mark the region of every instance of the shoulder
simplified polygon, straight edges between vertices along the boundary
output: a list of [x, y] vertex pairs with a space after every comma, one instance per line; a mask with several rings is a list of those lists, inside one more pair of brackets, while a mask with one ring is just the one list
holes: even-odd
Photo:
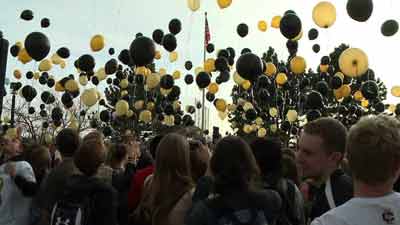
[[311, 224], [312, 225], [346, 225], [348, 224], [345, 219], [341, 216], [341, 211], [346, 207], [338, 207], [334, 209], [329, 211], [321, 216], [315, 219]]
[[250, 192], [249, 194], [251, 199], [260, 204], [267, 207], [280, 208], [282, 203], [281, 197], [280, 197], [279, 193], [273, 190], [267, 189], [266, 190], [262, 190]]

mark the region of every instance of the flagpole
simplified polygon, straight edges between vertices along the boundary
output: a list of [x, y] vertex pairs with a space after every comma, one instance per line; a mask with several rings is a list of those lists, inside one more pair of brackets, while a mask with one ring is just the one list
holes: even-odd
[[[201, 128], [204, 132], [205, 128], [205, 90], [203, 87], [202, 92], [202, 121]], [[207, 42], [206, 37], [206, 33], [204, 36], [203, 57], [203, 66], [206, 60], [206, 44]], [[205, 12], [205, 22], [207, 19], [207, 12]]]

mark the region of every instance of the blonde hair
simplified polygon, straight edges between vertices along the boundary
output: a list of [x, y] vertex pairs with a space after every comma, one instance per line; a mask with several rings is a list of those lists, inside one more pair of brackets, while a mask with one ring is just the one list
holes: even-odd
[[389, 181], [394, 178], [396, 172], [399, 168], [400, 164], [400, 122], [395, 118], [385, 115], [380, 115], [376, 116], [367, 116], [363, 118], [351, 128], [348, 136], [346, 150], [348, 155], [349, 165], [355, 179], [370, 185], [376, 185], [388, 182]]

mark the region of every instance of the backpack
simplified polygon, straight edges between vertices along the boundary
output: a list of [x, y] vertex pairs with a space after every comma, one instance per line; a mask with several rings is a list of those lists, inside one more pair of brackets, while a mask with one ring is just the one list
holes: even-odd
[[207, 207], [212, 211], [214, 215], [215, 225], [264, 225], [269, 224], [266, 218], [262, 209], [250, 208], [243, 209], [237, 210], [233, 209], [226, 205], [220, 197], [216, 197], [211, 199], [210, 198], [205, 201]]
[[92, 201], [89, 196], [86, 196], [82, 198], [66, 198], [56, 202], [52, 210], [51, 214], [50, 225], [90, 225], [90, 222], [91, 204]]

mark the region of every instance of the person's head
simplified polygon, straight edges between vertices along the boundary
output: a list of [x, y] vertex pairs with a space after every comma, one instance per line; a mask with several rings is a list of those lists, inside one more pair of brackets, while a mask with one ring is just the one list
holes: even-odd
[[297, 161], [304, 177], [319, 179], [329, 176], [336, 169], [337, 169], [343, 158], [345, 151], [347, 130], [340, 121], [332, 118], [321, 118], [308, 123], [304, 127], [298, 142], [298, 150]]
[[82, 142], [87, 142], [93, 140], [93, 141], [102, 142], [104, 145], [104, 135], [100, 132], [96, 130], [94, 131], [92, 131], [84, 136]]
[[46, 147], [42, 145], [36, 144], [32, 144], [34, 145], [28, 146], [24, 152], [24, 157], [27, 162], [29, 162], [32, 167], [37, 180], [42, 180], [44, 176], [50, 168], [51, 159], [49, 149]]
[[94, 176], [97, 172], [98, 168], [105, 162], [106, 158], [106, 149], [103, 142], [99, 142], [98, 140], [94, 139], [90, 139], [88, 140], [83, 142], [74, 156], [74, 162], [76, 166], [84, 175], [89, 176]]
[[192, 138], [188, 138], [188, 140], [190, 148], [190, 155], [191, 171], [192, 177], [195, 182], [206, 173], [207, 168], [210, 158], [210, 153], [207, 145], [204, 144], [200, 141], [196, 139]]
[[287, 156], [293, 159], [294, 161], [296, 158], [296, 151], [295, 153], [294, 149], [290, 148], [283, 148], [282, 150], [282, 154], [283, 156]]
[[282, 176], [285, 178], [290, 180], [294, 183], [299, 186], [300, 184], [300, 180], [298, 172], [298, 169], [295, 161], [292, 157], [287, 155], [283, 155], [282, 160]]
[[159, 144], [164, 136], [162, 135], [158, 135], [154, 137], [149, 141], [149, 150], [151, 157], [152, 155], [153, 160], [155, 160], [156, 156], [156, 154], [157, 148]]
[[276, 176], [280, 176], [282, 171], [282, 157], [281, 142], [276, 138], [257, 138], [250, 145], [258, 165], [260, 169], [262, 174], [265, 175], [273, 174]]
[[140, 157], [141, 156], [140, 143], [136, 135], [133, 133], [129, 131], [127, 131], [122, 135], [121, 136], [121, 140], [123, 144], [127, 145], [128, 149], [128, 158], [133, 161], [137, 161]]
[[254, 180], [259, 173], [259, 169], [253, 154], [252, 153], [250, 147], [241, 137], [229, 136], [220, 140], [217, 144], [210, 162], [211, 171], [215, 178], [215, 189], [216, 193], [221, 194], [237, 191], [246, 191], [251, 188]]
[[347, 141], [346, 149], [350, 167], [353, 176], [355, 180], [371, 186], [377, 186], [390, 183], [392, 186], [399, 175], [400, 169], [400, 122], [395, 118], [384, 115], [380, 115], [376, 116], [370, 116], [364, 117], [350, 129]]
[[74, 129], [69, 128], [65, 128], [58, 133], [55, 143], [58, 150], [63, 157], [72, 157], [76, 151], [79, 147], [80, 142], [80, 138], [78, 132]]
[[128, 149], [126, 145], [124, 144], [112, 144], [110, 147], [110, 152], [109, 150], [110, 158], [110, 162], [112, 168], [117, 167], [124, 166], [128, 159]]

